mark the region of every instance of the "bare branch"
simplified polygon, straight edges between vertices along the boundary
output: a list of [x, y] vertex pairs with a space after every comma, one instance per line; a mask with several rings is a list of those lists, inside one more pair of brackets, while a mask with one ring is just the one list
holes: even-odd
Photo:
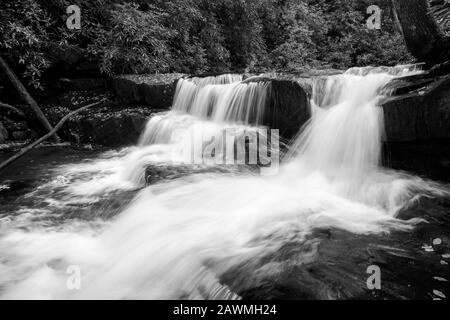
[[8, 159], [0, 164], [0, 171], [6, 167], [13, 162], [38, 145], [55, 134], [63, 125], [66, 121], [74, 115], [87, 109], [100, 104], [106, 100], [104, 99], [97, 102], [87, 105], [76, 110], [71, 112], [62, 118], [54, 128], [49, 132], [45, 135], [21, 150], [13, 156]]
[[8, 104], [0, 102], [0, 107], [2, 107], [10, 110], [23, 117], [25, 117], [24, 113], [20, 110]]

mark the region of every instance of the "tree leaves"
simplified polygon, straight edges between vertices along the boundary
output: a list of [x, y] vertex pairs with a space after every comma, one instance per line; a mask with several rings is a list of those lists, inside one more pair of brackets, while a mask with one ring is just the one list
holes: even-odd
[[[124, 73], [150, 73], [179, 72], [186, 73], [240, 71], [262, 72], [267, 70], [292, 71], [310, 67], [328, 67], [343, 68], [367, 64], [388, 65], [412, 61], [399, 34], [395, 29], [387, 2], [382, 0], [167, 0], [122, 0], [76, 0], [81, 9], [82, 30], [68, 30], [65, 25], [66, 8], [71, 2], [64, 0], [2, 0], [0, 4], [0, 49], [11, 61], [15, 61], [23, 76], [34, 86], [39, 87], [42, 74], [55, 62], [53, 52], [55, 47], [61, 51], [74, 49], [95, 62], [100, 71], [108, 75]], [[370, 32], [365, 26], [366, 9], [369, 4], [377, 4], [383, 8], [382, 30]]]

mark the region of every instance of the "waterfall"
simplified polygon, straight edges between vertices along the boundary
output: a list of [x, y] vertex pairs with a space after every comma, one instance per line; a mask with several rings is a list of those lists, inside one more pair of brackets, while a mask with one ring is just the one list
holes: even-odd
[[215, 77], [180, 79], [177, 84], [173, 105], [170, 112], [163, 115], [158, 115], [150, 119], [139, 141], [139, 146], [169, 142], [172, 132], [177, 129], [189, 127], [195, 123], [208, 120], [222, 127], [226, 124], [260, 125], [263, 119], [267, 93], [267, 83], [242, 83], [242, 76], [228, 74]]
[[178, 81], [172, 110], [179, 111], [216, 122], [224, 121], [260, 124], [262, 120], [267, 92], [267, 83], [242, 83], [242, 78], [229, 75], [223, 79], [223, 76], [201, 79], [182, 79]]
[[[122, 173], [124, 177], [142, 185], [144, 181], [144, 170], [150, 163], [166, 163], [170, 162], [197, 163], [201, 161], [203, 149], [191, 147], [195, 145], [200, 147], [213, 137], [218, 138], [227, 130], [232, 131], [239, 137], [256, 133], [263, 120], [268, 90], [268, 82], [262, 82], [244, 83], [241, 75], [226, 74], [214, 77], [180, 79], [177, 84], [172, 109], [168, 112], [156, 115], [149, 120], [143, 133], [138, 142], [139, 150], [129, 156], [129, 160]], [[175, 135], [186, 135], [190, 138], [179, 141], [175, 139]], [[223, 156], [222, 152], [218, 152], [217, 157]], [[267, 139], [266, 134], [262, 138]]]
[[312, 170], [317, 170], [334, 176], [341, 175], [350, 180], [361, 179], [369, 172], [375, 170], [380, 164], [381, 141], [383, 134], [383, 114], [382, 109], [376, 105], [385, 93], [381, 89], [395, 77], [385, 73], [370, 73], [364, 76], [347, 72], [342, 75], [330, 77], [324, 82], [320, 80], [315, 80], [313, 88], [313, 95], [311, 100], [312, 118], [298, 139], [293, 148], [302, 162]]
[[[415, 219], [404, 221], [396, 218], [398, 211], [422, 195], [430, 196], [444, 192], [437, 185], [407, 174], [381, 168], [379, 164], [383, 131], [382, 110], [376, 105], [387, 92], [382, 89], [392, 78], [417, 72], [408, 67], [381, 69], [352, 69], [343, 74], [315, 81], [311, 100], [312, 118], [300, 133], [278, 175], [266, 177], [245, 173], [226, 175], [212, 171], [162, 182], [142, 189], [127, 208], [111, 221], [106, 221], [99, 230], [89, 223], [69, 222], [65, 225], [44, 229], [30, 227], [26, 232], [21, 228], [9, 230], [0, 240], [0, 254], [6, 263], [0, 262], [0, 297], [7, 298], [131, 299], [136, 298], [165, 299], [208, 299], [239, 298], [239, 293], [267, 286], [266, 277], [281, 277], [288, 266], [295, 265], [301, 270], [303, 265], [318, 258], [319, 240], [310, 240], [314, 230], [341, 230], [360, 235], [386, 233], [392, 230], [411, 230], [421, 220]], [[76, 186], [72, 184], [65, 192], [71, 194], [71, 201], [81, 194], [99, 193], [99, 186], [113, 185], [125, 178], [142, 179], [142, 169], [149, 164], [166, 164], [170, 154], [177, 153], [182, 143], [170, 141], [170, 133], [177, 129], [184, 128], [218, 132], [230, 127], [252, 129], [248, 122], [263, 111], [264, 86], [243, 84], [237, 77], [224, 76], [213, 79], [184, 79], [179, 81], [173, 109], [150, 119], [138, 146], [127, 150], [117, 158], [90, 163], [81, 170], [84, 179], [95, 166], [108, 173], [106, 181], [94, 178]], [[81, 290], [69, 291], [65, 289], [67, 265], [79, 266], [82, 271]], [[76, 170], [64, 167], [59, 174], [72, 175]], [[309, 243], [308, 249], [296, 251], [299, 243]], [[296, 253], [284, 255], [289, 248]]]
[[311, 102], [311, 111], [312, 117], [299, 134], [292, 146], [288, 157], [294, 166], [306, 172], [319, 172], [328, 178], [341, 182], [341, 192], [349, 197], [360, 197], [367, 198], [369, 193], [364, 189], [372, 183], [371, 177], [380, 174], [382, 143], [384, 136], [384, 127], [383, 110], [378, 104], [391, 93], [385, 87], [394, 78], [421, 72], [416, 65], [390, 67], [369, 67], [348, 69], [345, 73], [324, 78], [314, 78]]

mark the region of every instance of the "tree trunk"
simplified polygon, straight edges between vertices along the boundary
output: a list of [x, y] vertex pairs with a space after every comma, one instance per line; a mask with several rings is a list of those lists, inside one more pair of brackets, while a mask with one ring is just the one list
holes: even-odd
[[447, 32], [448, 22], [445, 18], [450, 14], [450, 5], [443, 0], [392, 0], [395, 17], [403, 34], [407, 47], [411, 54], [421, 62], [425, 62], [429, 66], [441, 63], [450, 60], [450, 36]]
[[[37, 103], [29, 93], [25, 87], [17, 77], [13, 71], [9, 66], [5, 60], [0, 56], [0, 68], [5, 72], [23, 100], [29, 105], [35, 114], [37, 118], [48, 131], [52, 131], [53, 128], [44, 114], [40, 108]], [[60, 139], [56, 133], [52, 137], [55, 142], [58, 143], [60, 142]]]

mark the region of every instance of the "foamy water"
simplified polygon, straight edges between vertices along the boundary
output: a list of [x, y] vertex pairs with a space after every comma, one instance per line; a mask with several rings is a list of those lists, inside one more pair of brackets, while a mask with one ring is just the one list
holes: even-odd
[[[396, 218], [398, 211], [422, 196], [444, 195], [447, 191], [437, 184], [410, 175], [380, 168], [381, 143], [383, 136], [383, 110], [377, 107], [380, 98], [387, 94], [382, 89], [391, 79], [417, 71], [405, 67], [392, 69], [351, 69], [347, 73], [316, 81], [312, 100], [313, 116], [296, 140], [278, 175], [264, 176], [231, 170], [232, 175], [206, 171], [202, 173], [166, 181], [141, 189], [125, 210], [112, 220], [88, 222], [72, 221], [55, 226], [29, 225], [23, 230], [28, 218], [21, 216], [1, 225], [0, 233], [0, 298], [51, 299], [63, 298], [74, 299], [181, 299], [238, 299], [238, 295], [222, 281], [224, 275], [239, 266], [251, 269], [252, 263], [277, 252], [288, 242], [302, 241], [316, 229], [340, 229], [356, 234], [386, 233], [395, 230], [411, 230], [421, 219], [405, 221]], [[55, 177], [67, 177], [50, 181], [45, 188], [54, 188], [56, 182], [61, 184], [60, 206], [75, 201], [91, 200], [107, 192], [143, 188], [145, 166], [172, 163], [174, 159], [183, 160], [182, 141], [171, 141], [173, 131], [179, 129], [193, 130], [199, 127], [208, 132], [218, 132], [227, 128], [243, 127], [249, 130], [255, 129], [258, 117], [264, 113], [265, 86], [256, 87], [242, 84], [239, 78], [229, 76], [204, 80], [182, 80], [178, 88], [173, 110], [151, 118], [137, 146], [105, 155], [102, 159], [77, 165], [64, 166], [56, 170]], [[67, 266], [78, 266], [81, 271], [81, 290], [67, 290]], [[276, 275], [282, 272], [281, 265], [271, 261], [253, 272]]]

